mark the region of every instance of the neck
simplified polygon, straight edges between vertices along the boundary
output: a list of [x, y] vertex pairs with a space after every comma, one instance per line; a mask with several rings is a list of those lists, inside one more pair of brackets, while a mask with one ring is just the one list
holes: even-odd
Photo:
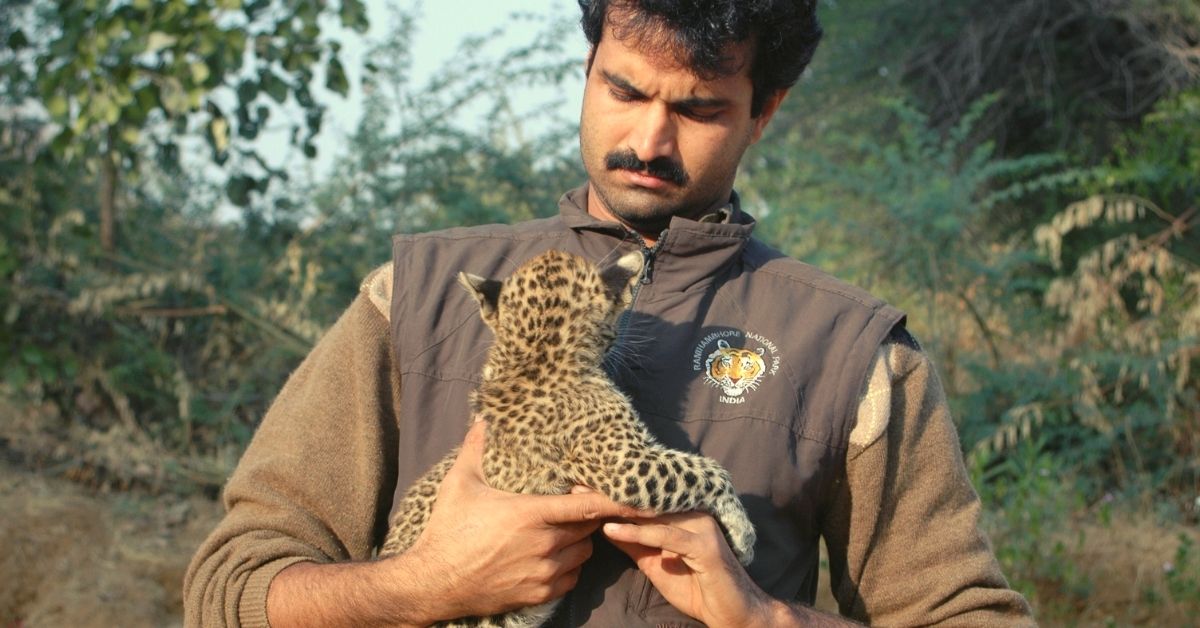
[[489, 352], [487, 362], [490, 371], [498, 376], [525, 374], [543, 369], [562, 370], [564, 367], [576, 372], [590, 370], [602, 370], [603, 351], [586, 347], [565, 347], [560, 351], [546, 347], [542, 342], [511, 342], [495, 344]]
[[652, 248], [661, 234], [665, 226], [661, 229], [639, 228], [611, 212], [603, 203], [593, 187], [589, 184], [586, 209], [589, 215], [600, 220], [619, 223], [628, 231], [639, 236], [647, 248]]

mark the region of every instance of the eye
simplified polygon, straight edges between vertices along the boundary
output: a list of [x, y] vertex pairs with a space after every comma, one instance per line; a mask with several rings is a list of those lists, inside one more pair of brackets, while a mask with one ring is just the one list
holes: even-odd
[[633, 102], [639, 99], [635, 94], [615, 88], [610, 88], [609, 93], [612, 98], [620, 102]]
[[680, 115], [698, 122], [711, 122], [717, 120], [722, 114], [722, 110], [700, 110], [685, 107], [679, 109]]

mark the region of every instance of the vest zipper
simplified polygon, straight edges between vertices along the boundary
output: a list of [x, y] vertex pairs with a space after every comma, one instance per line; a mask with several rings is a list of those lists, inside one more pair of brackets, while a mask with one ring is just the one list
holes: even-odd
[[618, 326], [617, 334], [618, 338], [622, 337], [626, 332], [642, 286], [652, 283], [653, 277], [653, 266], [656, 256], [664, 241], [667, 231], [664, 230], [653, 247], [647, 247], [638, 235], [632, 232], [628, 233], [627, 237], [632, 238], [636, 237], [641, 243], [641, 251], [644, 262], [640, 279], [632, 287], [629, 307], [622, 313]]
[[652, 283], [653, 279], [653, 267], [656, 257], [662, 246], [667, 232], [664, 230], [661, 234], [653, 247], [647, 247], [643, 242], [641, 253], [642, 253], [644, 262], [641, 277], [638, 282], [634, 285], [630, 308], [631, 310], [642, 285], [646, 285]]

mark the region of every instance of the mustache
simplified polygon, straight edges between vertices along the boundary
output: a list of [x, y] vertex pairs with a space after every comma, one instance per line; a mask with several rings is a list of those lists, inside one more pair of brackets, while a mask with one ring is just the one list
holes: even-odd
[[644, 172], [652, 176], [669, 181], [681, 187], [686, 185], [689, 181], [689, 177], [681, 164], [667, 157], [659, 157], [647, 162], [641, 161], [631, 149], [611, 151], [605, 158], [605, 164], [608, 170], [624, 169]]

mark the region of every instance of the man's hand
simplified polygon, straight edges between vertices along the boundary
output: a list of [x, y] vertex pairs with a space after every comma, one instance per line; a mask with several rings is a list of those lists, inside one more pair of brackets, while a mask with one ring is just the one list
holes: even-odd
[[545, 602], [562, 596], [575, 587], [582, 563], [592, 554], [591, 535], [606, 518], [635, 516], [647, 514], [615, 503], [597, 493], [554, 496], [535, 496], [510, 493], [490, 488], [485, 482], [482, 467], [484, 432], [482, 423], [471, 427], [457, 460], [443, 481], [427, 527], [411, 548], [402, 555], [425, 565], [440, 566], [426, 574], [438, 586], [441, 598], [453, 612], [450, 617], [491, 614]]
[[484, 616], [545, 602], [560, 597], [575, 586], [581, 566], [592, 552], [590, 536], [606, 519], [644, 516], [648, 513], [614, 503], [599, 493], [552, 496], [520, 495], [492, 489], [483, 480], [484, 423], [476, 423], [468, 433], [456, 462], [443, 480], [428, 524], [413, 546], [401, 554], [375, 562], [342, 564], [299, 563], [281, 571], [269, 585], [268, 612], [272, 626], [315, 626], [422, 625], [465, 616]]
[[749, 577], [739, 564], [729, 548], [716, 521], [705, 513], [692, 512], [668, 515], [632, 523], [609, 523], [604, 525], [604, 533], [616, 546], [629, 555], [666, 600], [679, 610], [713, 627], [728, 626], [770, 626], [771, 600]]
[[706, 513], [692, 512], [668, 515], [627, 523], [606, 523], [602, 529], [609, 540], [633, 559], [639, 568], [673, 607], [713, 628], [777, 626], [847, 626], [853, 623], [804, 608], [794, 607], [773, 598], [757, 586], [734, 557], [715, 519]]

